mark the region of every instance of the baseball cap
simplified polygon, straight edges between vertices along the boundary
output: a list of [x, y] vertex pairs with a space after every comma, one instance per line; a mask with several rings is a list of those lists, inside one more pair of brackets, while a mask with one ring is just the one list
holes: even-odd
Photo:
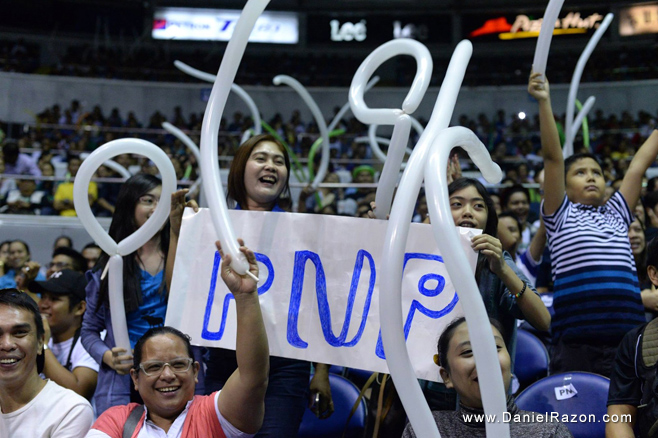
[[46, 292], [57, 295], [72, 295], [77, 297], [82, 300], [86, 300], [86, 294], [85, 290], [87, 282], [84, 274], [70, 269], [64, 269], [64, 270], [53, 273], [49, 279], [45, 281], [34, 281], [29, 284], [30, 291], [37, 293], [42, 293]]

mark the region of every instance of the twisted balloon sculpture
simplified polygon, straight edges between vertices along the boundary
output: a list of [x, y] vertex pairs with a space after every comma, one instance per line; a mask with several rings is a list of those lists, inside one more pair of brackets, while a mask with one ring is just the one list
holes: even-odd
[[[431, 148], [445, 147], [433, 161], [433, 166], [425, 172], [443, 175], [441, 181], [427, 182], [445, 188], [446, 183], [445, 174], [448, 155], [453, 146], [464, 146], [491, 182], [499, 181], [502, 176], [500, 169], [490, 159], [484, 147], [472, 133], [469, 137], [461, 130], [445, 130], [450, 122], [458, 94], [472, 50], [472, 44], [468, 41], [462, 41], [457, 46], [449, 64], [446, 75], [430, 119], [410, 157], [401, 180], [389, 220], [382, 256], [382, 277], [380, 281], [380, 310], [382, 337], [388, 366], [412, 426], [417, 436], [425, 438], [441, 437], [416, 379], [407, 351], [404, 335], [401, 305], [401, 291], [403, 260], [411, 217], [422, 182]], [[486, 413], [502, 416], [506, 408], [502, 377], [497, 368], [486, 370], [487, 366], [498, 361], [491, 330], [473, 274], [460, 248], [456, 252], [451, 246], [453, 241], [449, 237], [437, 240], [442, 254], [461, 255], [447, 266], [452, 280], [460, 295], [473, 308], [465, 312], [472, 339], [481, 339], [473, 344], [478, 372], [487, 373], [487, 378], [479, 379]], [[367, 108], [359, 108], [363, 101], [351, 90], [350, 100], [354, 114], [364, 123], [392, 121], [401, 114], [389, 110], [371, 110]], [[445, 234], [454, 237], [455, 227], [447, 203], [447, 188], [441, 193], [446, 199], [432, 208], [435, 235]], [[486, 425], [488, 435], [504, 438], [509, 436], [509, 428], [506, 423]], [[402, 110], [406, 112], [413, 108], [413, 102], [405, 101]], [[375, 71], [371, 65], [358, 69], [364, 71]], [[369, 57], [365, 62], [376, 63], [377, 57]], [[352, 90], [358, 89], [359, 84], [353, 81]], [[359, 79], [364, 82], [367, 75], [362, 74]], [[443, 162], [437, 166], [436, 159]], [[359, 115], [365, 115], [366, 119], [361, 119]], [[432, 190], [431, 195], [439, 196]]]
[[[383, 44], [372, 52], [363, 62], [357, 71], [352, 81], [349, 94], [352, 111], [362, 123], [394, 125], [394, 127], [388, 153], [376, 193], [376, 207], [375, 214], [378, 219], [385, 219], [389, 213], [393, 195], [409, 137], [412, 122], [410, 116], [418, 107], [429, 86], [433, 65], [431, 55], [428, 49], [421, 43], [411, 39], [396, 39]], [[389, 59], [399, 55], [409, 55], [415, 58], [417, 65], [417, 71], [409, 91], [402, 104], [402, 109], [370, 109], [365, 103], [364, 98], [366, 82], [379, 66]]]
[[[170, 210], [171, 196], [176, 187], [176, 177], [174, 168], [169, 158], [161, 148], [145, 140], [130, 138], [125, 138], [108, 142], [94, 151], [82, 162], [75, 179], [73, 193], [76, 213], [88, 233], [110, 258], [105, 269], [109, 276], [108, 293], [115, 345], [131, 352], [131, 347], [128, 334], [123, 291], [123, 257], [133, 253], [158, 233], [168, 218]], [[90, 180], [99, 167], [106, 164], [108, 159], [124, 153], [132, 153], [145, 156], [155, 163], [162, 178], [162, 189], [161, 196], [155, 211], [141, 227], [120, 242], [116, 243], [102, 227], [92, 213], [88, 198], [88, 189]]]

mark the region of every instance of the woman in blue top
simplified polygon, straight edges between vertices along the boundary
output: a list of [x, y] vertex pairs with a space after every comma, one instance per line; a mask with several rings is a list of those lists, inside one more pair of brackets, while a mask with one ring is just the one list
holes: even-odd
[[[287, 150], [277, 139], [267, 133], [252, 137], [239, 147], [232, 163], [228, 179], [227, 199], [235, 204], [236, 209], [283, 212], [290, 208], [291, 202], [289, 187], [290, 162]], [[270, 371], [265, 403], [265, 418], [257, 438], [268, 437], [295, 437], [309, 399], [309, 388], [310, 366], [308, 362], [278, 357], [270, 357]], [[222, 388], [227, 379], [237, 367], [235, 352], [231, 350], [211, 348], [208, 356], [205, 383], [206, 393], [211, 393]], [[311, 392], [320, 395], [316, 415], [323, 416], [331, 415], [333, 409], [326, 365], [318, 364], [310, 388]], [[167, 270], [168, 275], [173, 272], [173, 262], [178, 242], [179, 221], [174, 221], [180, 214], [172, 214], [172, 222]], [[192, 205], [174, 197], [172, 201], [172, 210], [179, 209], [181, 213], [184, 205]]]
[[[101, 275], [109, 259], [109, 255], [103, 252], [93, 270], [87, 272], [87, 310], [84, 316], [81, 334], [83, 346], [100, 365], [95, 401], [98, 414], [113, 406], [140, 400], [132, 388], [129, 371], [132, 366], [132, 354], [115, 345], [108, 296], [108, 276], [101, 280]], [[164, 325], [168, 294], [165, 285], [164, 270], [169, 239], [169, 222], [134, 254], [123, 257], [123, 287], [128, 329], [131, 346], [150, 328]], [[145, 174], [136, 174], [123, 184], [118, 194], [116, 207], [108, 233], [116, 242], [120, 242], [141, 227], [154, 212], [161, 197], [161, 181], [156, 177]], [[107, 330], [106, 338], [101, 339], [102, 330]]]

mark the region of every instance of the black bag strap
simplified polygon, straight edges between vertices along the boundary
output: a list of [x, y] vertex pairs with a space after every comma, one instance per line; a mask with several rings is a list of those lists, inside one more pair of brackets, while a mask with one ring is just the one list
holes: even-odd
[[144, 405], [139, 405], [134, 409], [133, 409], [129, 415], [123, 428], [123, 433], [122, 438], [131, 438], [141, 418], [144, 413]]
[[80, 337], [81, 331], [81, 327], [79, 327], [76, 331], [74, 335], [73, 339], [69, 352], [65, 368], [69, 370], [69, 371], [73, 371], [72, 368], [72, 353], [76, 345], [76, 344]]

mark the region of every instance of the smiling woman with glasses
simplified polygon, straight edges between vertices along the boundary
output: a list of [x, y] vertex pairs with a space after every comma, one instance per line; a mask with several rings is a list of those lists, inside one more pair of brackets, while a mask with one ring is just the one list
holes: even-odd
[[[174, 328], [166, 326], [150, 329], [136, 342], [130, 374], [133, 385], [144, 402], [143, 406], [133, 403], [123, 406], [115, 406], [105, 411], [98, 419], [86, 438], [121, 438], [127, 436], [145, 438], [164, 436], [194, 438], [210, 437], [225, 438], [252, 438], [262, 424], [265, 407], [264, 400], [267, 387], [269, 364], [269, 349], [258, 297], [255, 281], [247, 276], [242, 277], [229, 269], [231, 256], [222, 253], [218, 244], [222, 259], [221, 276], [236, 300], [237, 329], [236, 356], [239, 367], [231, 376], [222, 390], [206, 396], [194, 395], [195, 384], [198, 379], [200, 364], [194, 358], [189, 336]], [[254, 253], [241, 245], [241, 251], [245, 254], [252, 273], [257, 276], [259, 272]]]

